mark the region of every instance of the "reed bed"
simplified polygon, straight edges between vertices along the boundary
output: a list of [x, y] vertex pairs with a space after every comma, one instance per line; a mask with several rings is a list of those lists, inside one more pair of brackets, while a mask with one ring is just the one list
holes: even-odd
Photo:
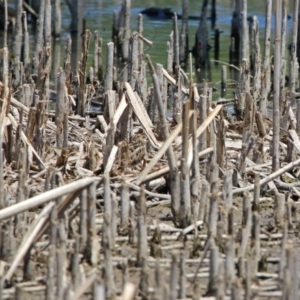
[[[51, 23], [51, 0], [41, 0], [38, 12], [32, 11], [38, 18], [36, 33], [36, 48], [31, 58], [28, 45], [27, 19], [22, 2], [18, 0], [12, 49], [8, 49], [9, 29], [5, 26], [4, 46], [1, 52], [0, 181], [0, 299], [164, 299], [261, 299], [268, 298], [297, 299], [299, 292], [299, 223], [300, 107], [298, 97], [298, 72], [297, 43], [299, 2], [294, 0], [293, 35], [289, 56], [285, 51], [286, 1], [274, 1], [275, 19], [275, 40], [271, 41], [272, 0], [267, 1], [264, 55], [260, 49], [257, 17], [247, 18], [247, 0], [235, 2], [232, 24], [230, 62], [221, 64], [221, 99], [212, 102], [213, 90], [203, 78], [208, 71], [207, 18], [209, 1], [203, 1], [193, 58], [188, 51], [188, 1], [183, 1], [182, 31], [175, 13], [173, 20], [174, 27], [167, 43], [167, 65], [155, 64], [143, 49], [154, 44], [143, 35], [143, 15], [139, 16], [137, 33], [130, 28], [130, 0], [124, 0], [120, 11], [114, 15], [113, 40], [104, 46], [98, 32], [84, 31], [82, 52], [74, 73], [71, 66], [72, 43], [78, 44], [76, 38], [80, 33], [80, 1], [67, 1], [73, 12], [72, 35], [67, 41], [64, 62], [55, 77], [56, 89], [50, 90], [51, 64], [51, 27], [56, 38], [60, 36], [60, 1], [54, 1], [55, 28]], [[234, 87], [234, 99], [226, 98], [228, 86], [227, 71], [239, 71]], [[215, 1], [211, 1], [211, 20], [215, 23]], [[93, 55], [93, 65], [88, 67], [88, 58]], [[93, 54], [89, 51], [91, 42], [96, 46]], [[234, 114], [229, 113], [228, 104], [234, 107]], [[273, 59], [270, 50], [273, 42], [275, 46]], [[284, 82], [289, 70], [289, 83]], [[106, 52], [106, 66], [102, 63]], [[5, 12], [8, 4], [4, 1]]]

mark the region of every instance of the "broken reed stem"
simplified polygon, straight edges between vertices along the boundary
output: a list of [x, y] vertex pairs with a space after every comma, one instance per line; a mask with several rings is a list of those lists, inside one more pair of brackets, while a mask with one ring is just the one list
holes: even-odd
[[42, 49], [44, 42], [43, 38], [44, 22], [45, 16], [44, 18], [45, 6], [45, 1], [47, 0], [41, 0], [40, 2], [39, 11], [39, 15], [37, 24], [36, 41], [34, 54], [33, 63], [33, 71], [36, 75], [38, 72], [39, 58], [39, 54]]
[[87, 190], [85, 189], [83, 189], [79, 196], [80, 200], [80, 221], [79, 225], [80, 241], [80, 249], [84, 249], [86, 248], [88, 232], [87, 223], [88, 214], [87, 213], [88, 208], [87, 197]]
[[193, 159], [192, 170], [191, 191], [191, 201], [192, 209], [193, 221], [195, 222], [199, 220], [200, 214], [199, 216], [200, 209], [199, 211], [200, 205], [201, 187], [200, 185], [201, 181], [200, 176], [199, 159], [198, 155], [197, 138], [196, 134], [197, 124], [197, 117], [195, 111], [192, 118], [192, 128], [193, 150]]
[[112, 228], [111, 224], [112, 214], [111, 193], [109, 179], [108, 174], [104, 174], [104, 205], [105, 209], [104, 214], [104, 222], [102, 230], [102, 244], [104, 255], [104, 260], [105, 262], [103, 266], [103, 277], [105, 282], [106, 296], [107, 299], [114, 299], [115, 295], [115, 286], [113, 270], [112, 259], [112, 252], [114, 248], [114, 244], [112, 244], [113, 240], [112, 239]]
[[64, 114], [66, 105], [65, 102], [65, 92], [66, 86], [65, 88], [66, 80], [66, 75], [65, 73], [61, 68], [58, 74], [57, 85], [57, 96], [55, 108], [55, 123], [57, 127], [56, 139], [56, 143], [58, 148], [62, 148], [64, 139], [63, 134]]
[[214, 239], [212, 239], [210, 245], [210, 257], [209, 274], [208, 293], [208, 294], [212, 295], [216, 295], [217, 293], [218, 285], [219, 265], [219, 250], [217, 246], [215, 244]]
[[120, 227], [120, 231], [127, 233], [128, 229], [129, 221], [130, 200], [129, 199], [129, 188], [127, 184], [125, 183], [123, 183], [121, 189], [121, 214]]
[[181, 176], [180, 181], [181, 199], [180, 220], [179, 220], [181, 227], [185, 227], [191, 224], [191, 203], [190, 180], [188, 160], [189, 140], [189, 135], [190, 127], [189, 129], [190, 120], [189, 116], [190, 110], [190, 101], [186, 101], [184, 104], [183, 115], [183, 125], [182, 136], [183, 140], [182, 147], [182, 157], [180, 174]]
[[280, 165], [279, 164], [279, 153], [280, 123], [280, 99], [281, 87], [280, 83], [281, 57], [281, 39], [282, 5], [282, 0], [278, 0], [276, 3], [275, 41], [274, 62], [274, 67], [273, 90], [274, 95], [273, 98], [273, 141], [272, 146], [273, 150], [272, 161], [272, 171], [274, 172], [278, 170]]
[[[291, 100], [290, 98], [291, 106], [295, 108], [296, 102], [296, 94], [295, 96], [296, 81], [298, 76], [295, 74], [298, 72], [297, 57], [297, 47], [298, 25], [298, 13], [297, 13], [299, 9], [299, 0], [295, 0], [293, 4], [293, 22], [292, 37], [292, 41], [290, 47], [290, 54], [291, 58], [290, 63], [290, 84], [289, 86], [290, 90], [290, 94]], [[299, 125], [298, 123], [300, 123], [298, 120], [297, 124], [297, 129], [299, 129]], [[299, 130], [296, 131], [299, 133]]]
[[262, 115], [266, 115], [267, 113], [267, 105], [268, 97], [270, 92], [271, 84], [271, 79], [270, 58], [271, 36], [271, 25], [272, 9], [272, 5], [273, 1], [271, 0], [266, 2], [266, 15], [265, 24], [264, 49], [264, 58], [263, 67], [265, 80], [262, 80], [261, 89], [261, 99], [259, 103], [259, 109]]
[[106, 68], [106, 72], [104, 89], [106, 92], [113, 89], [113, 69], [114, 51], [114, 44], [113, 42], [109, 42], [107, 45], [107, 51]]
[[239, 259], [243, 259], [245, 254], [248, 242], [250, 238], [252, 225], [251, 203], [251, 197], [249, 193], [245, 193], [243, 199], [243, 206], [242, 225], [242, 234], [241, 245], [239, 251]]
[[35, 220], [31, 225], [23, 239], [15, 256], [14, 260], [9, 269], [5, 275], [4, 279], [8, 281], [10, 281], [10, 280], [16, 269], [26, 253], [30, 248], [33, 243], [34, 240], [36, 235], [42, 227], [44, 224], [50, 213], [54, 206], [54, 202], [51, 202], [44, 208]]
[[[4, 188], [3, 171], [3, 156], [4, 150], [2, 148], [2, 139], [0, 135], [0, 137], [0, 170], [0, 210], [1, 210], [5, 207], [4, 194], [5, 193]], [[1, 224], [0, 226], [1, 228]]]
[[22, 0], [18, 0], [17, 2], [16, 0], [16, 23], [15, 27], [14, 44], [14, 48], [13, 46], [14, 52], [14, 56], [16, 61], [20, 60], [21, 56], [21, 52], [22, 36]]
[[55, 0], [54, 3], [54, 13], [55, 15], [54, 20], [55, 18], [54, 27], [54, 31], [53, 33], [54, 37], [59, 38], [61, 35], [62, 16], [61, 7], [61, 0]]
[[88, 259], [91, 265], [93, 266], [97, 265], [98, 260], [98, 256], [99, 244], [97, 240], [96, 221], [96, 186], [95, 182], [92, 182], [87, 188], [87, 209], [88, 213], [87, 218], [87, 229], [88, 233], [87, 244], [87, 251], [89, 255]]
[[180, 41], [179, 58], [180, 62], [184, 62], [186, 66], [187, 62], [188, 54], [188, 43], [189, 39], [188, 34], [188, 0], [184, 0], [183, 2], [182, 0], [182, 24], [180, 37]]
[[[300, 159], [298, 159], [288, 164], [282, 168], [273, 173], [272, 173], [261, 180], [260, 181], [260, 186], [262, 187], [267, 183], [271, 181], [284, 173], [288, 171], [294, 167], [299, 165], [300, 163]], [[253, 191], [253, 190], [255, 186], [254, 185], [250, 185], [243, 188], [238, 188], [233, 190], [233, 195], [236, 195], [242, 193], [246, 191]]]
[[59, 187], [36, 196], [5, 208], [0, 211], [0, 221], [8, 218], [17, 214], [34, 208], [38, 206], [46, 203], [57, 198], [73, 192], [79, 191], [85, 188], [94, 182], [98, 182], [101, 180], [98, 178], [84, 178]]
[[86, 71], [88, 56], [89, 47], [91, 34], [89, 30], [85, 30], [84, 41], [84, 45], [82, 57], [78, 74], [79, 78], [79, 89], [77, 105], [77, 114], [83, 117], [85, 114], [86, 93]]
[[173, 26], [174, 38], [173, 51], [174, 55], [173, 62], [173, 68], [175, 67], [179, 67], [180, 59], [179, 61], [180, 56], [179, 47], [179, 39], [178, 24], [178, 20], [177, 15], [178, 14], [174, 13], [173, 18]]
[[178, 257], [174, 252], [172, 255], [171, 269], [170, 276], [170, 285], [169, 283], [170, 289], [170, 299], [174, 300], [178, 298], [178, 288], [177, 290], [178, 284], [179, 275], [178, 262]]
[[146, 214], [146, 202], [144, 189], [142, 186], [141, 191], [139, 198], [138, 207], [138, 221], [137, 225], [138, 233], [138, 242], [137, 261], [137, 265], [140, 266], [147, 262], [147, 235]]

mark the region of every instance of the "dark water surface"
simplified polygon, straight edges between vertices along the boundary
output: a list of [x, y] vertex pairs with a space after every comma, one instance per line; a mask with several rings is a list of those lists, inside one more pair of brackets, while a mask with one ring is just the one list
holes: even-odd
[[[121, 0], [105, 0], [101, 1], [93, 0], [86, 1], [85, 10], [86, 28], [92, 31], [99, 30], [99, 35], [103, 38], [104, 44], [104, 54], [106, 51], [105, 44], [111, 40], [112, 16], [114, 11], [120, 11]], [[145, 47], [145, 52], [150, 54], [154, 62], [159, 63], [166, 64], [166, 43], [172, 30], [172, 20], [154, 20], [144, 16], [144, 36], [153, 42], [153, 47]], [[230, 33], [232, 13], [233, 9], [232, 4], [233, 0], [219, 0], [217, 3], [217, 19], [215, 28], [219, 28], [222, 32], [220, 39], [220, 60], [228, 62], [229, 53], [228, 52], [230, 40]], [[181, 14], [182, 1], [172, 1], [168, 0], [162, 1], [149, 1], [133, 0], [131, 12], [131, 26], [132, 30], [137, 30], [137, 25], [138, 15], [140, 11], [148, 7], [155, 6], [163, 8], [167, 7], [176, 12]], [[248, 1], [248, 15], [256, 15], [259, 22], [261, 41], [264, 36], [265, 12], [266, 0], [260, 1]], [[68, 33], [68, 27], [70, 23], [70, 15], [67, 7], [63, 4], [63, 25], [64, 33], [62, 37], [62, 41], [66, 40]], [[193, 47], [195, 34], [199, 23], [197, 20], [189, 20], [189, 49]], [[189, 14], [193, 16], [200, 16], [202, 4], [203, 1], [195, 1], [189, 1]], [[209, 29], [209, 43], [213, 46], [214, 31]], [[212, 70], [214, 82], [219, 76], [219, 69]], [[288, 22], [288, 32], [291, 32], [292, 22], [290, 19]], [[210, 55], [211, 60], [213, 57], [213, 48]], [[209, 20], [208, 22], [208, 28], [211, 29]], [[208, 17], [210, 14], [210, 6], [208, 12]], [[181, 26], [181, 19], [178, 24]]]

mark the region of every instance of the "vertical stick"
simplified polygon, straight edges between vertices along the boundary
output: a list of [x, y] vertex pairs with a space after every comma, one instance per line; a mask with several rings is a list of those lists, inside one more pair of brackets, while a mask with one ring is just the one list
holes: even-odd
[[44, 42], [45, 50], [47, 57], [47, 58], [44, 71], [46, 76], [44, 83], [45, 87], [44, 86], [45, 90], [46, 99], [48, 100], [49, 98], [49, 94], [50, 78], [52, 54], [51, 49], [51, 29], [52, 31], [51, 22], [51, 12], [52, 8], [51, 4], [51, 0], [46, 0], [45, 5], [45, 9], [44, 36]]
[[131, 201], [130, 204], [130, 209], [129, 213], [130, 215], [129, 232], [128, 234], [129, 242], [131, 245], [135, 245], [137, 243], [136, 230], [136, 223], [135, 210], [135, 206], [133, 201]]
[[113, 68], [114, 50], [114, 44], [113, 42], [109, 42], [107, 45], [107, 51], [106, 68], [106, 72], [104, 89], [105, 91], [106, 92], [113, 89]]
[[93, 300], [105, 299], [105, 289], [101, 280], [100, 279], [96, 279], [93, 286]]
[[231, 290], [231, 299], [233, 300], [237, 300], [242, 299], [241, 294], [241, 284], [239, 279], [237, 277], [233, 284]]
[[254, 191], [253, 200], [253, 205], [252, 210], [255, 211], [260, 212], [260, 206], [259, 202], [260, 196], [260, 178], [259, 173], [255, 173]]
[[225, 98], [226, 94], [227, 86], [227, 70], [226, 66], [222, 66], [221, 75], [221, 98]]
[[127, 61], [129, 57], [129, 41], [131, 33], [130, 26], [130, 20], [131, 0], [124, 0], [123, 4], [124, 10], [124, 22], [122, 46], [122, 57], [124, 61]]
[[[207, 92], [208, 86], [206, 82], [204, 82], [203, 85], [203, 92], [201, 96], [200, 97], [199, 107], [200, 115], [200, 124], [202, 124], [205, 120], [207, 116], [207, 112], [209, 105], [208, 107]], [[199, 151], [202, 151], [206, 149], [207, 145], [207, 130], [205, 130], [201, 135], [199, 138]]]
[[80, 221], [79, 225], [80, 241], [80, 249], [82, 250], [86, 248], [88, 235], [87, 226], [88, 219], [87, 216], [87, 207], [88, 209], [87, 200], [87, 190], [85, 189], [83, 189], [80, 195]]
[[116, 196], [117, 195], [113, 192], [111, 192], [111, 202], [112, 207], [111, 214], [111, 242], [113, 247], [114, 247], [116, 238], [117, 230], [118, 212], [118, 202]]
[[204, 221], [205, 218], [207, 218], [207, 216], [205, 216], [206, 210], [207, 202], [209, 195], [210, 187], [208, 181], [204, 180], [201, 180], [201, 193], [199, 209], [199, 215], [198, 220], [200, 220]]
[[[140, 40], [139, 38], [138, 42], [138, 46], [139, 60], [139, 64], [140, 66], [143, 59], [144, 53], [144, 43], [141, 38]], [[144, 15], [140, 14], [138, 16], [138, 32], [140, 36], [143, 36], [143, 16]]]
[[185, 260], [183, 254], [184, 253], [182, 253], [179, 264], [180, 272], [179, 277], [180, 275], [179, 282], [179, 298], [181, 299], [185, 299], [186, 297], [186, 279], [185, 272], [186, 274], [185, 267]]
[[242, 264], [243, 264], [243, 258], [245, 254], [248, 242], [251, 234], [252, 222], [251, 203], [251, 197], [248, 193], [244, 195], [243, 200], [243, 208], [242, 227], [242, 236], [241, 245], [239, 251], [239, 257]]
[[96, 220], [96, 185], [97, 184], [93, 183], [87, 188], [87, 192], [88, 214], [88, 224], [87, 226], [88, 230], [88, 234], [87, 247], [89, 255], [89, 261], [93, 266], [98, 264], [98, 257], [99, 243], [97, 239]]
[[275, 224], [277, 228], [283, 228], [285, 221], [284, 214], [285, 216], [285, 195], [281, 193], [276, 193], [275, 198], [274, 210]]
[[148, 104], [149, 99], [148, 101], [147, 81], [146, 68], [146, 64], [144, 60], [142, 60], [141, 63], [140, 78], [139, 77], [140, 85], [141, 97], [145, 107], [148, 107], [149, 103]]
[[71, 14], [72, 18], [71, 23], [71, 33], [74, 34], [79, 35], [83, 33], [83, 19], [84, 5], [84, 1], [82, 0], [73, 0], [72, 2], [68, 1], [67, 0], [67, 4], [70, 3], [69, 7]]
[[78, 286], [80, 283], [79, 262], [80, 264], [80, 238], [79, 236], [75, 236], [75, 240], [73, 248], [74, 248], [71, 261], [71, 270], [72, 280], [73, 286]]
[[[259, 34], [258, 21], [256, 16], [253, 17], [253, 22], [254, 46], [254, 51], [253, 56], [254, 56], [253, 60], [254, 66], [254, 70], [253, 89], [253, 94], [254, 102], [257, 103], [260, 98], [261, 82], [261, 57], [260, 49]], [[253, 107], [256, 107], [256, 103], [255, 106]]]
[[240, 30], [241, 26], [240, 22], [241, 16], [241, 1], [239, 1], [241, 0], [235, 1], [235, 10], [234, 10], [232, 19], [231, 24], [231, 37], [230, 54], [230, 58], [229, 56], [230, 63], [237, 65], [240, 61], [240, 44], [241, 46], [240, 39]]
[[246, 60], [248, 64], [249, 60], [249, 33], [247, 17], [247, 0], [242, 0], [242, 10], [241, 14], [242, 20], [241, 33], [242, 39], [241, 44], [241, 48], [242, 60]]
[[16, 60], [20, 60], [21, 53], [22, 35], [22, 12], [23, 0], [17, 0], [16, 3], [17, 7], [16, 14], [16, 24], [14, 37], [13, 48], [14, 56]]
[[214, 164], [216, 165], [212, 165], [212, 169], [210, 181], [211, 183], [211, 190], [210, 203], [208, 232], [209, 232], [210, 237], [216, 237], [217, 233], [217, 228], [218, 210], [218, 206], [217, 191], [219, 187], [218, 175], [219, 169], [218, 165]]
[[62, 147], [64, 148], [68, 148], [68, 132], [69, 134], [68, 125], [68, 112], [65, 111], [64, 113], [63, 126], [63, 142]]
[[[25, 186], [27, 170], [27, 158], [28, 154], [25, 148], [21, 148], [19, 152], [19, 176], [18, 180], [17, 197], [17, 201], [18, 203], [25, 200], [27, 196], [26, 193], [26, 186]], [[25, 233], [26, 225], [26, 212], [18, 214], [15, 217], [15, 233], [16, 237], [21, 238], [22, 238]]]
[[8, 13], [7, 4], [7, 0], [3, 0], [4, 16], [4, 30], [3, 47], [6, 48], [7, 46], [7, 39], [8, 23]]
[[71, 66], [71, 54], [72, 44], [72, 40], [70, 36], [68, 36], [66, 43], [65, 52], [64, 69], [65, 73], [66, 71], [67, 82], [67, 86], [71, 85], [70, 84], [70, 80]]
[[148, 283], [149, 281], [148, 276], [149, 278], [149, 272], [147, 264], [147, 260], [143, 260], [142, 263], [141, 267], [141, 271], [139, 287], [140, 290], [142, 295], [143, 295], [143, 299], [148, 299], [148, 295], [149, 287]]
[[173, 59], [173, 67], [175, 67], [179, 66], [180, 61], [179, 60], [179, 37], [178, 28], [177, 15], [178, 14], [174, 13], [173, 20], [173, 26], [174, 38], [173, 51], [174, 55]]
[[23, 12], [22, 14], [23, 34], [23, 38], [22, 55], [22, 59], [26, 74], [30, 70], [27, 70], [28, 66], [30, 62], [29, 57], [29, 34], [27, 28], [27, 16], [26, 12]]
[[217, 0], [216, 2], [216, 0], [212, 0], [211, 9], [211, 28], [213, 29], [215, 28], [216, 18], [217, 20], [216, 5]]
[[102, 236], [102, 244], [104, 255], [103, 276], [105, 280], [106, 294], [107, 299], [114, 299], [115, 295], [115, 286], [113, 270], [112, 259], [112, 251], [114, 247], [112, 243], [112, 234], [111, 223], [112, 213], [111, 194], [109, 178], [107, 174], [104, 174], [103, 178], [104, 182], [104, 222], [102, 230], [103, 231]]
[[189, 130], [189, 126], [190, 120], [189, 121], [190, 104], [189, 100], [184, 103], [183, 117], [183, 121], [182, 136], [183, 140], [182, 147], [181, 175], [181, 203], [180, 218], [180, 222], [182, 227], [187, 227], [191, 222], [191, 201], [190, 194], [191, 196], [190, 187], [190, 181], [188, 161]]
[[226, 287], [227, 289], [231, 289], [235, 276], [235, 260], [234, 262], [235, 256], [235, 243], [234, 239], [232, 235], [229, 235], [227, 238], [225, 249], [225, 281]]
[[288, 299], [297, 299], [299, 296], [299, 280], [298, 261], [298, 257], [295, 253], [294, 247], [290, 246], [286, 249], [287, 256], [287, 272], [289, 273], [289, 277], [291, 280], [291, 284], [289, 289], [288, 290]]
[[[170, 168], [171, 192], [172, 204], [171, 204], [173, 216], [176, 224], [178, 218], [180, 214], [180, 198], [179, 183], [179, 179], [177, 169], [178, 169], [175, 154], [172, 147], [169, 147], [167, 151], [168, 160]], [[148, 55], [145, 57], [147, 57], [152, 76], [154, 86], [155, 98], [158, 108], [161, 125], [162, 131], [163, 136], [165, 140], [169, 137], [168, 127], [164, 111], [158, 79], [152, 64]]]
[[211, 295], [215, 295], [217, 294], [218, 286], [219, 263], [219, 252], [218, 248], [215, 244], [214, 239], [211, 240], [210, 251], [210, 255], [209, 270], [209, 274], [208, 293]]
[[121, 193], [121, 217], [119, 231], [120, 234], [125, 234], [128, 232], [129, 218], [130, 201], [129, 198], [129, 189], [128, 185], [124, 182], [123, 184], [122, 182]]
[[103, 77], [102, 62], [102, 42], [103, 42], [102, 38], [99, 38], [99, 36], [98, 31], [95, 31], [94, 34], [95, 45], [94, 56], [94, 61], [93, 59], [94, 65], [93, 63], [95, 78], [97, 80], [102, 81]]
[[147, 262], [147, 234], [146, 213], [146, 202], [144, 189], [143, 185], [140, 192], [140, 194], [138, 206], [138, 228], [137, 226], [138, 232], [138, 242], [137, 261], [137, 265], [140, 266]]
[[252, 273], [252, 268], [251, 261], [249, 257], [248, 259], [245, 263], [246, 272], [245, 287], [245, 300], [250, 300], [252, 299], [251, 282], [252, 278], [252, 274], [255, 276], [256, 273]]
[[286, 250], [285, 252], [288, 236], [288, 226], [287, 222], [284, 222], [283, 230], [283, 234], [281, 242], [281, 250], [279, 258], [279, 265], [278, 276], [279, 280], [283, 280], [284, 279], [286, 264]]
[[59, 245], [59, 249], [57, 249], [57, 300], [63, 300], [64, 298], [64, 294], [65, 290], [64, 281], [66, 277], [67, 260], [66, 249], [66, 242], [67, 238], [66, 233], [64, 226], [65, 226], [63, 221], [61, 221], [59, 225], [58, 232]]
[[188, 7], [189, 1], [187, 0], [183, 0], [182, 3], [182, 24], [180, 38], [180, 62], [184, 62], [185, 66], [187, 64], [188, 52]]
[[172, 254], [171, 270], [170, 277], [170, 291], [169, 300], [176, 300], [178, 297], [178, 288], [177, 290], [179, 274], [178, 273], [178, 258], [176, 254]]
[[181, 87], [180, 89], [182, 82], [182, 77], [180, 73], [180, 68], [175, 68], [177, 75], [177, 87], [178, 87], [177, 91], [177, 95], [174, 95], [173, 104], [173, 118], [176, 123], [180, 123], [182, 119], [182, 96]]
[[55, 290], [55, 279], [57, 267], [56, 253], [57, 233], [57, 227], [58, 223], [57, 214], [57, 206], [54, 206], [51, 215], [50, 239], [49, 254], [48, 261], [47, 280], [46, 295], [46, 299], [49, 300], [54, 300], [56, 295], [53, 291]]
[[[3, 169], [3, 156], [4, 150], [2, 148], [2, 138], [0, 134], [0, 210], [5, 207], [4, 196], [4, 186]], [[0, 223], [0, 230], [2, 225]], [[1, 236], [0, 239], [1, 241]], [[1, 250], [0, 252], [1, 254]], [[1, 265], [0, 267], [1, 269]]]
[[278, 170], [280, 166], [279, 163], [279, 149], [280, 127], [280, 95], [281, 91], [280, 86], [280, 80], [281, 58], [281, 30], [282, 14], [281, 16], [282, 8], [282, 0], [277, 0], [276, 11], [275, 34], [275, 41], [274, 64], [273, 90], [274, 93], [273, 98], [273, 140], [272, 147], [273, 145], [272, 166], [272, 173]]
[[271, 86], [271, 82], [270, 57], [271, 33], [271, 28], [272, 6], [272, 0], [268, 0], [266, 3], [266, 10], [265, 31], [264, 42], [265, 44], [264, 53], [263, 72], [264, 80], [262, 80], [261, 91], [261, 99], [259, 104], [259, 108], [262, 115], [266, 115], [267, 113], [267, 104], [268, 98], [270, 91]]
[[[291, 99], [290, 99], [292, 108], [293, 107], [295, 107], [296, 101], [295, 97], [296, 79], [297, 75], [295, 74], [298, 72], [297, 55], [297, 47], [298, 25], [299, 4], [299, 0], [294, 0], [293, 3], [293, 19], [292, 38], [290, 54], [291, 58], [290, 63], [290, 95]], [[300, 129], [300, 120], [298, 117], [297, 120], [297, 131], [299, 135]]]
[[232, 177], [233, 173], [232, 170], [227, 170], [224, 175], [223, 190], [223, 196], [226, 207], [227, 213], [232, 207], [233, 202], [232, 193]]
[[165, 89], [164, 88], [165, 79], [163, 75], [163, 65], [161, 64], [156, 64], [156, 72], [159, 80], [161, 93], [162, 97], [162, 100], [165, 113], [167, 110], [167, 94]]
[[57, 146], [58, 148], [62, 148], [63, 144], [63, 123], [64, 119], [65, 103], [65, 95], [66, 75], [65, 73], [61, 68], [59, 74], [58, 72], [57, 89], [57, 96], [55, 108], [55, 123], [57, 127], [56, 140]]
[[258, 270], [258, 266], [261, 256], [261, 254], [260, 249], [261, 251], [260, 242], [260, 216], [258, 212], [256, 210], [253, 214], [252, 229], [253, 251], [254, 264], [252, 269], [254, 276], [257, 272]]
[[79, 89], [77, 105], [77, 114], [78, 114], [83, 117], [85, 114], [86, 90], [85, 92], [86, 86], [86, 71], [88, 55], [90, 39], [91, 32], [88, 30], [85, 31], [84, 46], [82, 58], [80, 65], [79, 78]]
[[39, 14], [38, 23], [36, 35], [36, 41], [34, 55], [33, 62], [33, 66], [34, 70], [32, 71], [36, 74], [38, 72], [39, 58], [39, 54], [42, 49], [44, 42], [44, 37], [43, 33], [44, 27], [44, 21], [45, 1], [47, 0], [42, 0], [40, 1]]
[[207, 61], [208, 52], [207, 49], [208, 42], [207, 39], [207, 10], [208, 0], [204, 0], [206, 1], [203, 1], [202, 8], [199, 25], [196, 34], [196, 43], [195, 47], [196, 53], [196, 60], [195, 62], [196, 68], [198, 75], [198, 81], [200, 82], [203, 80], [202, 75], [205, 71], [208, 62]]
[[173, 74], [173, 60], [174, 54], [173, 50], [174, 46], [174, 32], [172, 31], [169, 37], [169, 41], [167, 43], [167, 70], [169, 74]]
[[25, 298], [25, 294], [23, 289], [22, 286], [16, 285], [15, 290], [15, 295], [14, 299], [17, 300], [21, 300]]
[[54, 30], [53, 34], [55, 38], [59, 38], [61, 34], [61, 24], [62, 20], [61, 9], [61, 0], [56, 0], [54, 1], [55, 19], [54, 26]]
[[199, 161], [198, 155], [197, 138], [196, 134], [197, 126], [197, 117], [195, 109], [192, 117], [192, 121], [193, 147], [193, 155], [192, 170], [191, 191], [191, 203], [193, 219], [194, 222], [198, 220], [199, 220], [200, 204], [201, 188]]
[[[282, 15], [281, 34], [281, 59], [282, 63], [286, 61], [286, 50], [285, 52], [286, 44], [286, 35], [287, 17], [287, 0], [282, 0]], [[285, 68], [282, 68], [282, 79], [285, 80]], [[284, 81], [280, 84], [282, 84], [282, 88], [283, 88], [285, 84]]]
[[[51, 49], [51, 31], [52, 30], [51, 23], [51, 8], [52, 10], [51, 4], [51, 0], [46, 0], [45, 4], [45, 8], [44, 27], [44, 37], [45, 41], [44, 46], [45, 44], [46, 48]], [[51, 52], [51, 50], [50, 49], [50, 54]], [[49, 76], [48, 77], [49, 79]]]
[[131, 38], [130, 40], [131, 42], [131, 61], [129, 65], [129, 71], [130, 69], [129, 75], [130, 80], [129, 81], [131, 86], [133, 90], [136, 88], [136, 83], [138, 78], [139, 70], [139, 53], [138, 46], [139, 48], [138, 34], [136, 33], [134, 33]]

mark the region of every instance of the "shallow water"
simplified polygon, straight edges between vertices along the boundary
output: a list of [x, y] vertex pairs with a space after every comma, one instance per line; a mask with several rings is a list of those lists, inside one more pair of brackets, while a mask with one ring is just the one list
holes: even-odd
[[[120, 10], [122, 0], [85, 0], [84, 15], [86, 22], [86, 28], [93, 32], [98, 29], [99, 36], [103, 38], [103, 53], [105, 61], [106, 49], [106, 44], [111, 41], [113, 12]], [[153, 42], [153, 47], [145, 47], [145, 53], [151, 54], [152, 62], [166, 65], [166, 44], [172, 29], [172, 20], [155, 20], [144, 16], [144, 36]], [[219, 28], [222, 32], [220, 36], [220, 60], [227, 63], [229, 56], [230, 30], [233, 0], [219, 0], [217, 3], [217, 19], [215, 28]], [[137, 22], [140, 11], [148, 7], [155, 6], [163, 8], [169, 8], [181, 15], [182, 0], [177, 0], [153, 1], [155, 0], [145, 2], [140, 0], [131, 0], [131, 27], [132, 31], [137, 30]], [[62, 35], [60, 41], [53, 42], [53, 60], [56, 72], [63, 63], [65, 43], [69, 34], [69, 28], [71, 20], [71, 16], [68, 8], [64, 1], [62, 1]], [[263, 40], [264, 35], [265, 13], [265, 1], [252, 1], [248, 0], [248, 15], [257, 15], [260, 29], [260, 39]], [[202, 4], [203, 1], [189, 0], [189, 15], [196, 16], [200, 16]], [[189, 20], [189, 49], [192, 49], [194, 42], [194, 38], [199, 22], [196, 20]], [[221, 72], [220, 65], [216, 66], [212, 61], [211, 77], [205, 80], [216, 83], [220, 80]], [[210, 26], [210, 21], [208, 21], [209, 37], [209, 43], [213, 48], [214, 38], [214, 32]], [[89, 64], [92, 65], [93, 45], [93, 39], [92, 37], [90, 47]], [[291, 32], [292, 24], [292, 20], [288, 20], [288, 32]], [[213, 59], [213, 49], [210, 50], [210, 59]], [[31, 36], [32, 41], [31, 46], [34, 47], [34, 37]], [[210, 14], [210, 6], [208, 9], [208, 17]], [[178, 22], [181, 28], [181, 19]], [[263, 54], [263, 44], [261, 50]], [[288, 12], [291, 13], [291, 8]]]

